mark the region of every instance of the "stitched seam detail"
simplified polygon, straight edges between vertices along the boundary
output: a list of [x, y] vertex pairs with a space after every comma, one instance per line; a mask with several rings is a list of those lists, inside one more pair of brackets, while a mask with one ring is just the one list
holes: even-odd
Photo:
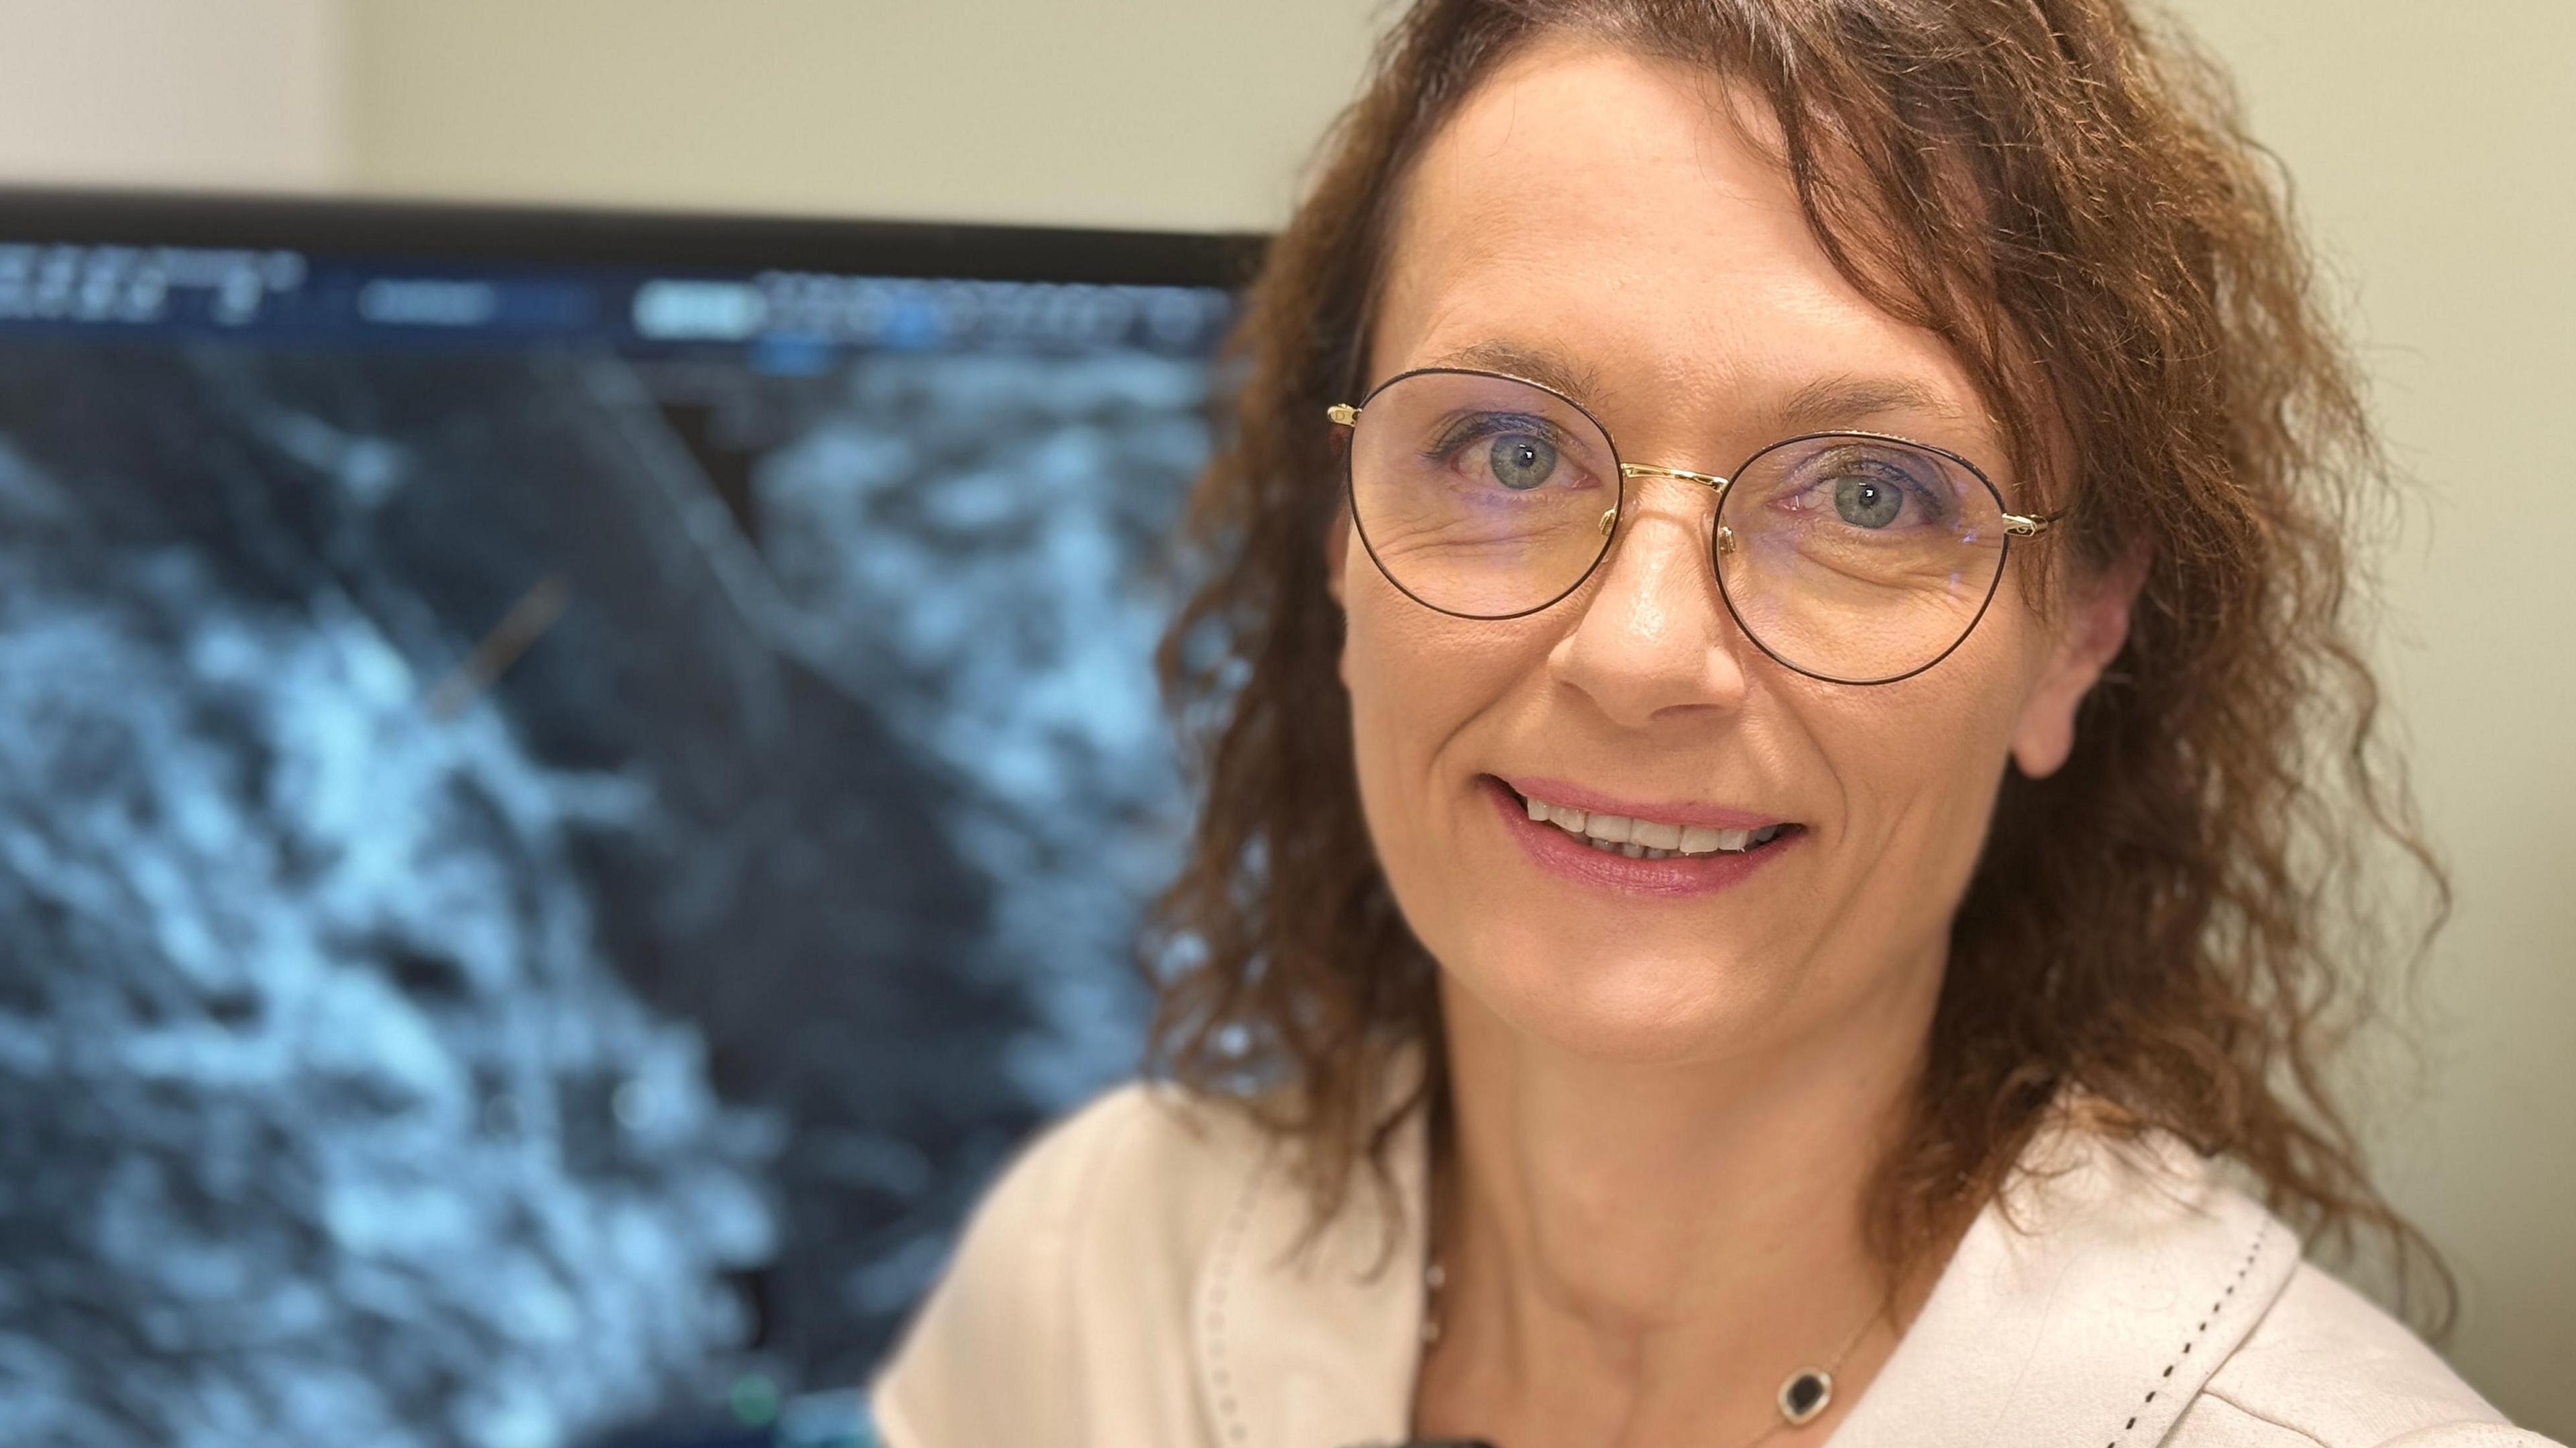
[[2138, 1411], [2128, 1418], [2119, 1432], [2105, 1448], [2118, 1448], [2162, 1393], [2176, 1370], [2201, 1341], [2248, 1275], [2268, 1237], [2273, 1221], [2267, 1216], [2259, 1228], [2236, 1272], [2176, 1355], [2157, 1377], [2155, 1386], [2146, 1391]]
[[2276, 1427], [2302, 1443], [2316, 1443], [2316, 1448], [2326, 1448], [2326, 1440], [2308, 1432], [2305, 1427], [2294, 1427], [2274, 1417], [2265, 1417], [2244, 1404], [2216, 1389], [2204, 1389], [2210, 1401], [2237, 1412], [2267, 1427]]
[[2291, 1434], [2304, 1442], [2318, 1445], [2324, 1448], [2325, 1441], [2314, 1434], [2254, 1409], [2214, 1386], [2205, 1390], [2207, 1396], [2244, 1416]]
[[1228, 1443], [1247, 1442], [1250, 1431], [1240, 1412], [1226, 1346], [1225, 1317], [1234, 1274], [1241, 1256], [1241, 1239], [1271, 1166], [1266, 1159], [1255, 1168], [1226, 1223], [1221, 1236], [1217, 1268], [1206, 1297], [1202, 1325], [1215, 1401], [1211, 1405]]

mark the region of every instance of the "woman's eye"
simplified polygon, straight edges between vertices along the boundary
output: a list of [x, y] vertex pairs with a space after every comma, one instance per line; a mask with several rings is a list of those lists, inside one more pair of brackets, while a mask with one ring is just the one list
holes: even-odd
[[1506, 489], [1526, 491], [1539, 487], [1555, 473], [1559, 458], [1557, 448], [1543, 438], [1517, 434], [1495, 437], [1488, 451], [1488, 465], [1494, 479]]
[[[1939, 470], [1915, 459], [1889, 452], [1844, 449], [1837, 454], [1813, 459], [1791, 470], [1793, 495], [1784, 501], [1788, 509], [1822, 523], [1829, 517], [1843, 527], [1871, 534], [1949, 522], [1954, 513], [1953, 494]], [[1744, 484], [1760, 492], [1762, 485], [1747, 479]]]
[[1854, 526], [1873, 530], [1882, 529], [1894, 522], [1902, 511], [1905, 495], [1901, 488], [1883, 479], [1864, 475], [1846, 475], [1835, 480], [1833, 486], [1834, 506], [1843, 521]]

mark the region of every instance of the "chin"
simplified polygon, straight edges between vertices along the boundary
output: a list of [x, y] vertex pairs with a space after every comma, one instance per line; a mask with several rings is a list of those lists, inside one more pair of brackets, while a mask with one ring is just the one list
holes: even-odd
[[1735, 1054], [1776, 1031], [1791, 992], [1786, 978], [1722, 949], [1662, 950], [1604, 941], [1573, 949], [1523, 940], [1515, 944], [1489, 942], [1443, 957], [1448, 981], [1511, 1031], [1587, 1059], [1638, 1065], [1682, 1064]]

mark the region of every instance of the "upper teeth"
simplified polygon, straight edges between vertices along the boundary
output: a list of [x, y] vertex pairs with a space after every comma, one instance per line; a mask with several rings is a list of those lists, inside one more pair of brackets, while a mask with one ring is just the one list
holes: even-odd
[[1752, 830], [1724, 830], [1579, 810], [1530, 797], [1525, 800], [1530, 820], [1552, 823], [1597, 848], [1634, 858], [1666, 858], [1674, 854], [1697, 855], [1720, 852], [1739, 852], [1774, 838], [1785, 826], [1777, 823]]

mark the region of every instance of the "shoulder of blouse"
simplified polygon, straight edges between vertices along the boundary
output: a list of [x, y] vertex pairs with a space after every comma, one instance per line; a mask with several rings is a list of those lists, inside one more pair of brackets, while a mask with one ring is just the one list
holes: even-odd
[[1268, 1139], [1239, 1109], [1165, 1084], [1132, 1083], [1115, 1088], [1040, 1134], [1020, 1151], [973, 1213], [945, 1273], [870, 1389], [871, 1411], [890, 1446], [1065, 1441], [1068, 1425], [1086, 1422], [1104, 1405], [1082, 1401], [1093, 1384], [1144, 1385], [1175, 1418], [1197, 1418], [1188, 1333], [1195, 1271], [1271, 1148]]
[[2079, 1112], [2034, 1140], [2014, 1181], [1969, 1229], [1903, 1340], [1836, 1433], [1832, 1448], [1901, 1448], [1974, 1443], [1983, 1448], [2054, 1448], [2091, 1443], [2111, 1448], [2544, 1448], [2548, 1440], [2515, 1429], [2395, 1318], [2304, 1259], [2298, 1235], [2228, 1181], [2219, 1165], [2166, 1136], [2122, 1140], [2085, 1129]]
[[2457, 1448], [2551, 1448], [2550, 1439], [2512, 1426], [2415, 1334], [2364, 1296], [2314, 1264], [2302, 1263], [2246, 1338], [2210, 1378], [2176, 1427], [2172, 1448]]

